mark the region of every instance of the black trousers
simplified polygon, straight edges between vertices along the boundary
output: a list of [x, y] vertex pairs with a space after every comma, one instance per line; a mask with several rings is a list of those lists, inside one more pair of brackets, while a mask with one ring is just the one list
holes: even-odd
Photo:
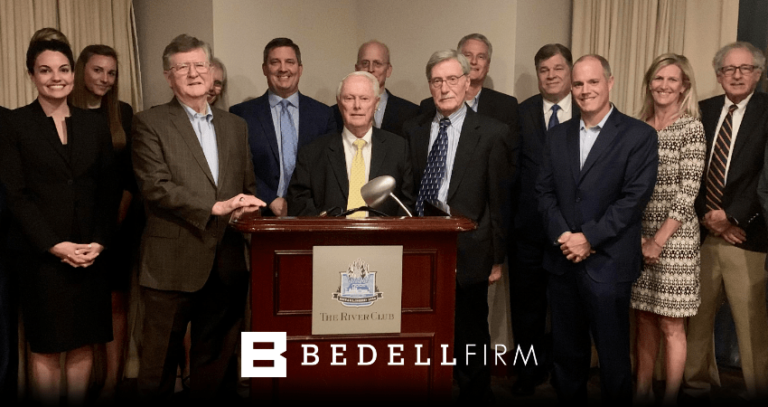
[[[490, 345], [490, 337], [488, 321], [488, 283], [483, 283], [462, 287], [457, 280], [456, 287], [454, 354], [457, 363], [454, 369], [454, 376], [460, 389], [460, 399], [478, 399], [490, 391], [490, 361], [493, 361], [494, 350]], [[467, 355], [468, 344], [470, 353], [475, 355]]]
[[15, 275], [7, 265], [8, 253], [2, 252], [0, 256], [0, 399], [11, 404], [17, 399], [18, 387], [18, 300], [16, 293], [20, 289], [16, 283]]
[[235, 350], [239, 339], [249, 279], [247, 271], [237, 278], [222, 279], [215, 269], [202, 289], [193, 293], [157, 290], [141, 286], [141, 299], [144, 307], [142, 336], [140, 348], [140, 368], [137, 382], [139, 397], [144, 400], [163, 400], [173, 395], [177, 368], [183, 361], [183, 340], [188, 323], [191, 322], [190, 375], [190, 395], [193, 400], [228, 399], [236, 396], [238, 374]]
[[632, 376], [630, 358], [629, 305], [632, 282], [599, 283], [593, 280], [584, 269], [576, 271], [570, 270], [562, 275], [550, 274], [548, 287], [552, 313], [553, 357], [553, 375], [552, 382], [561, 405], [587, 405], [587, 383], [590, 369], [591, 353], [591, 337], [598, 351], [602, 402], [606, 406], [630, 405], [632, 400]]
[[515, 369], [518, 375], [518, 379], [534, 380], [542, 378], [551, 367], [551, 343], [547, 340], [546, 331], [547, 307], [547, 280], [548, 274], [543, 267], [543, 260], [545, 243], [534, 242], [523, 240], [516, 240], [511, 245], [509, 275], [510, 273], [510, 298], [512, 330], [516, 346], [520, 347], [524, 355], [528, 355], [529, 349], [533, 347], [538, 366], [531, 361], [525, 364], [519, 362], [515, 364]]

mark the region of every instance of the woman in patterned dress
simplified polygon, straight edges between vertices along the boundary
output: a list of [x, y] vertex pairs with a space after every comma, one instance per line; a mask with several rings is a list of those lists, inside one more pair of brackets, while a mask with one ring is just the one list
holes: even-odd
[[631, 306], [636, 310], [637, 391], [635, 400], [641, 404], [653, 401], [652, 378], [661, 338], [665, 345], [666, 388], [663, 401], [665, 405], [675, 405], [683, 374], [686, 356], [686, 338], [684, 328], [684, 318], [696, 314], [700, 302], [699, 287], [700, 253], [699, 225], [694, 209], [694, 202], [697, 195], [704, 166], [705, 138], [696, 96], [693, 72], [686, 57], [674, 54], [664, 54], [656, 58], [644, 76], [643, 85], [645, 95], [640, 117], [659, 132], [659, 167], [657, 181], [650, 201], [643, 214], [643, 228], [642, 249], [644, 264], [641, 275], [632, 288]]

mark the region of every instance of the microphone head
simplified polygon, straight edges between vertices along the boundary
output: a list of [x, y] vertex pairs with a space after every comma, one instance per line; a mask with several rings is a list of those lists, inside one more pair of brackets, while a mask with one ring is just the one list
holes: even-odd
[[361, 189], [361, 195], [367, 206], [374, 208], [376, 208], [386, 201], [392, 191], [394, 191], [396, 184], [394, 177], [387, 175], [382, 175], [366, 183]]

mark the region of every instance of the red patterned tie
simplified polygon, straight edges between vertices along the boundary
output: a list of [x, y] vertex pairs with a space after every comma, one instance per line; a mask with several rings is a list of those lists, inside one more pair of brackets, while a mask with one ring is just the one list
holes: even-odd
[[733, 104], [729, 108], [728, 112], [721, 126], [714, 144], [712, 158], [707, 175], [706, 194], [706, 205], [709, 210], [718, 210], [722, 208], [721, 203], [725, 181], [725, 176], [732, 139], [732, 122], [733, 112], [737, 109], [737, 105]]

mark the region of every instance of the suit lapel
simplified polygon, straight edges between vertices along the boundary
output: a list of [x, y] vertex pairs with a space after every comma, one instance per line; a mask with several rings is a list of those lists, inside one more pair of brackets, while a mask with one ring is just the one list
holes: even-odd
[[[317, 126], [310, 110], [306, 106], [307, 101], [305, 96], [299, 93], [299, 126], [296, 130], [298, 135], [298, 141], [297, 148], [300, 148], [311, 141], [307, 139], [306, 131], [307, 133], [316, 126]], [[326, 130], [323, 126], [323, 128], [318, 135], [322, 135]]]
[[221, 118], [217, 118], [214, 114], [213, 121], [214, 129], [216, 136], [218, 159], [219, 166], [218, 175], [218, 185], [222, 185], [223, 181], [232, 177], [225, 171], [232, 166], [226, 165], [230, 158], [229, 152], [230, 152], [229, 148], [228, 128], [225, 122]]
[[739, 161], [738, 155], [747, 148], [755, 148], [750, 141], [750, 138], [757, 133], [753, 130], [759, 123], [761, 114], [764, 114], [765, 110], [762, 106], [758, 106], [759, 103], [754, 93], [746, 107], [746, 109], [736, 137], [736, 143], [732, 146], [733, 150], [730, 161], [732, 163], [740, 162]]
[[421, 180], [426, 166], [429, 152], [429, 143], [431, 127], [431, 123], [433, 116], [429, 115], [425, 115], [423, 120], [418, 124], [418, 130], [416, 136], [412, 142], [413, 151], [412, 153], [415, 158], [414, 167], [413, 168], [417, 183], [417, 192], [421, 184]]
[[539, 137], [542, 143], [546, 142], [547, 124], [545, 123], [545, 119], [543, 109], [543, 99], [540, 94], [537, 99], [536, 104], [535, 110], [533, 113], [534, 117], [532, 119], [536, 133]]
[[461, 130], [459, 141], [455, 155], [452, 169], [450, 183], [447, 198], [449, 203], [459, 186], [467, 168], [471, 165], [474, 151], [481, 137], [478, 131], [480, 127], [474, 112], [469, 107]]
[[708, 162], [713, 144], [714, 144], [714, 140], [719, 129], [716, 129], [725, 99], [724, 95], [717, 98], [715, 103], [710, 104], [706, 104], [706, 111], [702, 110], [702, 123], [704, 127], [706, 139], [706, 158], [707, 156], [706, 162]]
[[602, 129], [600, 131], [598, 136], [588, 154], [584, 164], [580, 172], [580, 181], [589, 170], [597, 161], [613, 142], [618, 134], [618, 128], [621, 124], [618, 115], [618, 111], [614, 106], [614, 110]]
[[387, 105], [386, 105], [383, 117], [382, 116], [381, 128], [385, 128], [385, 125], [389, 125], [390, 122], [394, 120], [394, 115], [396, 114], [395, 110], [396, 106], [395, 107], [396, 101], [393, 105], [393, 99], [394, 99], [392, 95], [389, 91], [385, 89], [385, 91], [388, 95]]
[[566, 152], [568, 163], [575, 183], [578, 183], [580, 176], [580, 145], [579, 141], [580, 135], [580, 120], [574, 120], [568, 127], [566, 130]]
[[349, 182], [346, 167], [346, 161], [342, 139], [343, 135], [339, 134], [338, 137], [334, 137], [332, 141], [329, 144], [327, 150], [327, 160], [330, 164], [343, 195], [344, 199], [348, 199], [349, 187]]
[[[35, 133], [38, 134], [47, 141], [60, 157], [65, 165], [69, 167], [69, 159], [56, 131], [55, 123], [52, 118], [47, 117], [37, 99], [33, 103], [32, 110], [33, 108], [34, 115], [40, 118], [40, 120], [33, 120], [38, 129]], [[72, 129], [67, 128], [68, 132]]]
[[371, 158], [369, 177], [369, 181], [377, 177], [386, 158], [387, 154], [387, 150], [384, 138], [376, 134], [379, 133], [379, 129], [373, 128], [373, 132], [371, 142], [372, 143]]
[[259, 105], [256, 106], [256, 114], [264, 135], [276, 162], [280, 162], [276, 131], [273, 120], [269, 103], [268, 91], [261, 98]]
[[[494, 117], [492, 110], [495, 104], [493, 100], [493, 96], [491, 91], [483, 86], [480, 95], [478, 99], [478, 109], [476, 113], [482, 114], [490, 117]], [[468, 102], [467, 104], [470, 110], [472, 110]]]
[[171, 119], [181, 138], [186, 144], [198, 164], [210, 181], [212, 185], [216, 184], [211, 173], [209, 165], [205, 157], [202, 147], [192, 126], [186, 112], [175, 97], [169, 106], [169, 111]]

